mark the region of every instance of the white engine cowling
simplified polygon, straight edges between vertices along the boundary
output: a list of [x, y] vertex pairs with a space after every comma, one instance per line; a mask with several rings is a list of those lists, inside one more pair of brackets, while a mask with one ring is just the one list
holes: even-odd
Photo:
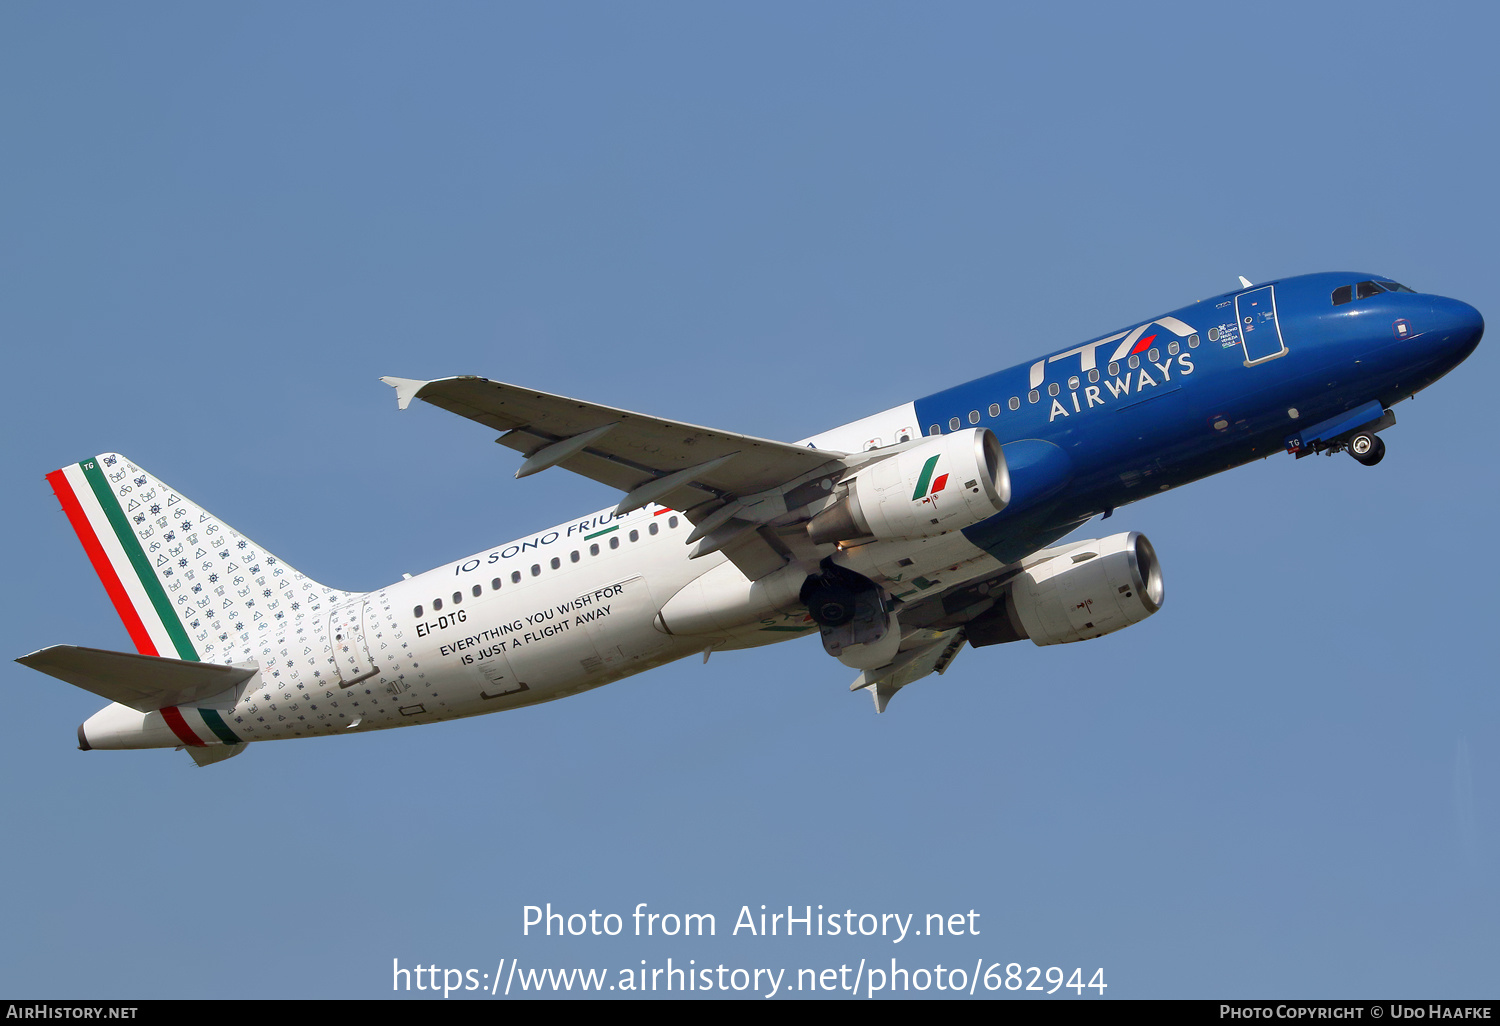
[[842, 498], [813, 517], [806, 528], [814, 543], [825, 544], [865, 537], [880, 540], [926, 538], [971, 526], [1003, 510], [1010, 498], [1010, 482], [1001, 446], [989, 428], [974, 428], [928, 439], [878, 462], [866, 465], [841, 485], [847, 490]]
[[1154, 549], [1143, 534], [1132, 532], [1077, 544], [1061, 554], [1026, 570], [1012, 581], [1007, 612], [1019, 619], [1024, 635], [1040, 646], [1088, 640], [1108, 634], [1144, 620], [1160, 608], [1163, 598], [1162, 574]]

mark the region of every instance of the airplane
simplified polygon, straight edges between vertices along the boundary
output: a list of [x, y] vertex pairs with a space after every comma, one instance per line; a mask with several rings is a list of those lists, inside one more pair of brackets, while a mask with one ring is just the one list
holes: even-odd
[[252, 742], [364, 732], [508, 710], [573, 695], [693, 654], [751, 648], [815, 633], [882, 713], [898, 689], [949, 667], [960, 651], [1029, 639], [1039, 647], [1093, 639], [1143, 621], [1163, 605], [1163, 570], [1151, 542], [1137, 532], [1063, 542], [1081, 524], [1151, 495], [1285, 450], [1296, 457], [1345, 451], [1367, 467], [1381, 462], [1394, 406], [1457, 367], [1481, 341], [1484, 319], [1470, 304], [1419, 292], [1379, 275], [1337, 271], [1286, 278], [1231, 291], [791, 444], [705, 428], [469, 376], [422, 380], [386, 376], [402, 410], [417, 399], [478, 423], [523, 456], [517, 479], [559, 466], [624, 492], [619, 504], [360, 594], [316, 583], [120, 454], [105, 453], [53, 472], [47, 478], [136, 647], [135, 654], [59, 644], [16, 660], [111, 701], [77, 728], [79, 749], [183, 748], [200, 767], [238, 755]]

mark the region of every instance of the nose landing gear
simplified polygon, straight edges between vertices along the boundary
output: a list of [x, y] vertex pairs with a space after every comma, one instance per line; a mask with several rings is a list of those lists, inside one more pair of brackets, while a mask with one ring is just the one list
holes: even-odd
[[1377, 464], [1383, 459], [1386, 449], [1384, 442], [1378, 435], [1372, 432], [1360, 432], [1352, 436], [1347, 443], [1347, 449], [1352, 458], [1364, 466], [1373, 466]]

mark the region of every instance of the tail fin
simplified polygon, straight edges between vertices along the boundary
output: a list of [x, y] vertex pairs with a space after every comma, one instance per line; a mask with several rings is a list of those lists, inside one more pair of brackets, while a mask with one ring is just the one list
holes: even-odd
[[231, 662], [248, 660], [300, 616], [327, 609], [351, 595], [313, 582], [119, 454], [107, 453], [46, 475], [137, 649], [142, 654], [198, 661]]

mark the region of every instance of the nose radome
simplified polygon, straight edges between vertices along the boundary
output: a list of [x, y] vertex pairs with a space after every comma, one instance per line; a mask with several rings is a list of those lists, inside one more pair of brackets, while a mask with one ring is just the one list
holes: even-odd
[[1439, 341], [1467, 354], [1477, 345], [1483, 335], [1484, 327], [1483, 317], [1475, 307], [1458, 300], [1439, 297], [1433, 300], [1433, 310], [1435, 317], [1434, 333]]

